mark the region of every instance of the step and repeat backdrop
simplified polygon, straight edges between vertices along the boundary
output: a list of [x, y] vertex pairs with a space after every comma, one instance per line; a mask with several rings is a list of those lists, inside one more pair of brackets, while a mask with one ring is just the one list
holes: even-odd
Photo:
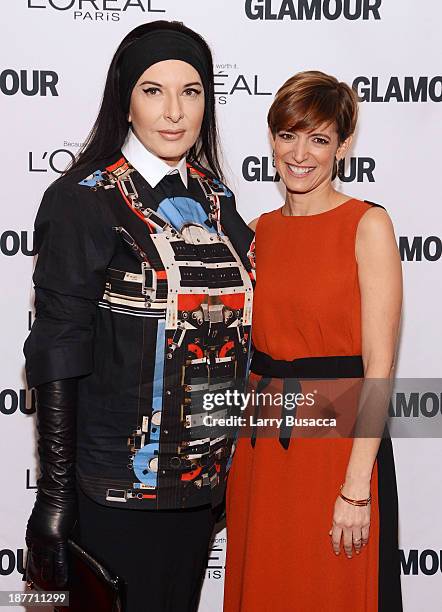
[[[25, 384], [22, 347], [33, 320], [33, 221], [43, 192], [75, 155], [95, 119], [109, 62], [121, 38], [136, 25], [158, 19], [179, 20], [203, 34], [214, 52], [217, 107], [226, 171], [240, 211], [247, 221], [282, 204], [284, 193], [275, 179], [265, 117], [277, 88], [292, 74], [305, 69], [320, 69], [354, 86], [360, 98], [360, 121], [352, 150], [345, 161], [344, 174], [336, 186], [349, 195], [383, 204], [392, 217], [401, 254], [405, 283], [404, 308], [397, 376], [412, 378], [441, 377], [441, 310], [442, 206], [440, 180], [442, 78], [439, 41], [442, 5], [436, 0], [421, 3], [404, 0], [3, 0], [0, 75], [2, 183], [0, 250], [2, 315], [0, 321], [2, 338], [0, 404], [1, 439], [0, 452], [0, 590], [20, 590], [26, 547], [23, 532], [35, 498], [37, 469], [34, 396]], [[442, 546], [440, 469], [442, 450], [439, 439], [395, 439], [400, 509], [400, 541], [405, 612], [442, 610]], [[213, 543], [199, 612], [221, 612], [227, 534], [221, 529]], [[436, 396], [436, 408], [431, 414], [440, 416], [442, 398]]]

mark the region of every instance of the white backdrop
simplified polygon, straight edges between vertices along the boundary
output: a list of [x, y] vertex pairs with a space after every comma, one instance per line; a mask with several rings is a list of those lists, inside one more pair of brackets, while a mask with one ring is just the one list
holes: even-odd
[[[320, 69], [357, 86], [361, 97], [359, 129], [346, 165], [347, 181], [339, 185], [347, 194], [383, 204], [390, 212], [403, 253], [405, 298], [398, 377], [437, 377], [441, 375], [440, 288], [442, 219], [440, 191], [440, 161], [442, 84], [439, 41], [442, 6], [438, 0], [419, 3], [412, 0], [82, 0], [2, 0], [0, 10], [3, 18], [0, 81], [2, 156], [1, 278], [6, 282], [0, 296], [3, 307], [0, 406], [1, 436], [0, 459], [1, 506], [0, 541], [0, 590], [22, 589], [21, 573], [25, 548], [24, 529], [34, 501], [36, 476], [35, 421], [30, 392], [25, 389], [21, 348], [29, 330], [32, 301], [32, 226], [43, 191], [77, 150], [96, 116], [108, 64], [121, 38], [137, 24], [161, 18], [179, 20], [203, 34], [213, 49], [216, 65], [217, 108], [230, 184], [236, 193], [239, 210], [247, 220], [281, 205], [282, 189], [272, 181], [271, 155], [266, 128], [266, 114], [274, 93], [284, 80], [299, 70]], [[442, 451], [438, 440], [394, 440], [400, 503], [400, 546], [403, 557], [402, 579], [405, 612], [440, 612], [442, 599], [442, 533], [439, 508], [442, 501], [439, 472]], [[226, 533], [220, 532], [214, 544], [199, 612], [221, 612]], [[370, 170], [359, 175], [350, 171], [355, 167]]]

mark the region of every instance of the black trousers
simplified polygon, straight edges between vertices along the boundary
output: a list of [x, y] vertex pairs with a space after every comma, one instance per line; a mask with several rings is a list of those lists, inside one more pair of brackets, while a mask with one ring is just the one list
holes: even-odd
[[215, 511], [209, 506], [180, 510], [131, 510], [104, 506], [91, 499], [77, 486], [79, 517], [73, 537], [83, 547], [112, 571], [123, 578], [126, 583], [126, 606], [123, 612], [197, 612], [201, 588], [209, 554], [209, 547], [215, 523]]

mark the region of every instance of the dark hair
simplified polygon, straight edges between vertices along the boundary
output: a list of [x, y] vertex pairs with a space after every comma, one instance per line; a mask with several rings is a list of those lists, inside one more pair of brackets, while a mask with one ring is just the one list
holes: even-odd
[[[199, 45], [210, 68], [210, 75], [213, 76], [213, 61], [211, 51], [207, 43], [199, 34], [188, 28], [182, 22], [159, 20], [140, 25], [127, 34], [121, 42], [116, 51], [109, 67], [100, 108], [95, 122], [77, 156], [65, 170], [60, 178], [74, 171], [81, 170], [94, 161], [113, 156], [121, 149], [129, 127], [127, 117], [120, 102], [119, 87], [119, 68], [122, 56], [125, 50], [133, 41], [150, 32], [160, 29], [168, 29], [186, 34], [194, 39]], [[208, 85], [201, 131], [199, 137], [188, 153], [187, 160], [204, 166], [222, 180], [224, 179], [220, 163], [220, 145], [215, 113], [215, 98], [213, 77]]]
[[[282, 130], [292, 131], [299, 130], [312, 130], [324, 123], [328, 124], [335, 122], [340, 145], [355, 131], [358, 114], [358, 102], [356, 94], [351, 87], [344, 82], [339, 82], [335, 77], [319, 71], [304, 71], [296, 74], [286, 81], [277, 92], [267, 116], [268, 125], [273, 135]], [[333, 171], [332, 180], [336, 177], [337, 168], [335, 163]]]

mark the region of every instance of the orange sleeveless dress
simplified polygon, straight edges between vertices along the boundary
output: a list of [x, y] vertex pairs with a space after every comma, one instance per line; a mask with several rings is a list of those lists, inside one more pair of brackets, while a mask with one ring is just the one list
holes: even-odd
[[[253, 448], [249, 438], [241, 437], [238, 441], [228, 481], [227, 498], [227, 548], [224, 603], [224, 612], [400, 612], [402, 608], [399, 553], [397, 539], [397, 491], [391, 440], [383, 440], [373, 469], [371, 485], [372, 502], [369, 542], [359, 554], [348, 560], [343, 551], [338, 557], [332, 551], [329, 533], [332, 523], [334, 504], [344, 478], [352, 446], [351, 438], [316, 439], [312, 438], [292, 439], [287, 450], [275, 439], [258, 438]], [[252, 335], [254, 347], [278, 360], [291, 360], [307, 357], [361, 355], [361, 305], [355, 253], [355, 239], [358, 222], [372, 204], [352, 198], [330, 211], [309, 216], [283, 216], [280, 209], [261, 215], [256, 230], [256, 281]], [[251, 373], [251, 382], [255, 383], [261, 376]]]

